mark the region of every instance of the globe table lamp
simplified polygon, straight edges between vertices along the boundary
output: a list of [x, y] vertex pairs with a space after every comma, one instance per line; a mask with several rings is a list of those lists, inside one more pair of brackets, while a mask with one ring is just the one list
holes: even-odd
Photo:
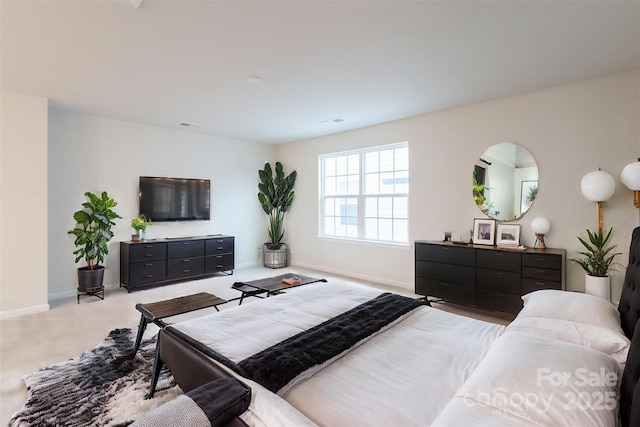
[[633, 163], [628, 164], [621, 172], [621, 181], [626, 187], [634, 192], [634, 205], [636, 208], [640, 208], [640, 158], [638, 158], [638, 161]]
[[581, 179], [581, 189], [584, 196], [590, 200], [597, 203], [598, 213], [598, 229], [601, 230], [603, 222], [602, 219], [602, 210], [603, 202], [609, 199], [613, 194], [615, 190], [615, 182], [613, 178], [610, 174], [599, 169], [600, 170], [588, 173]]
[[541, 249], [547, 249], [544, 241], [544, 236], [549, 232], [550, 228], [550, 222], [546, 218], [538, 217], [533, 219], [531, 223], [531, 230], [536, 234], [536, 240], [534, 244], [534, 248]]

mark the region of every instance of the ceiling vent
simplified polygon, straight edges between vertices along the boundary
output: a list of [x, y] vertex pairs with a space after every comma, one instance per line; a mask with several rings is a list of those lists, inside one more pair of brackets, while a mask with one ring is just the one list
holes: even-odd
[[182, 122], [178, 124], [179, 126], [193, 128], [202, 128], [202, 125], [194, 124], [192, 123]]
[[326, 120], [321, 122], [321, 124], [335, 124], [339, 123], [344, 122], [344, 119], [337, 117], [332, 119]]

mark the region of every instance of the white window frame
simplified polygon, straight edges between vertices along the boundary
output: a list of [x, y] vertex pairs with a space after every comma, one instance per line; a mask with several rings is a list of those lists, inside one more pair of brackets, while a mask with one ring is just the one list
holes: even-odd
[[[356, 240], [358, 241], [398, 245], [409, 245], [409, 215], [408, 211], [409, 195], [409, 164], [408, 155], [409, 145], [407, 141], [346, 151], [322, 154], [318, 156], [319, 186], [319, 236], [323, 238]], [[406, 192], [397, 192], [385, 193], [365, 193], [365, 181], [366, 177], [365, 160], [367, 154], [406, 147], [407, 151], [406, 169], [397, 169], [395, 162], [391, 172], [395, 175], [406, 171]], [[358, 155], [358, 180], [357, 193], [354, 193], [354, 188], [347, 183], [347, 193], [328, 194], [325, 188], [326, 178], [325, 159]], [[351, 227], [352, 235], [335, 234], [329, 234], [325, 228], [325, 207], [328, 200], [350, 198], [356, 201], [357, 211], [357, 218], [352, 216], [352, 220], [357, 220], [357, 234], [353, 235], [355, 228]], [[379, 211], [375, 217], [369, 217], [370, 222], [375, 222], [377, 226], [376, 233], [376, 238], [368, 237], [366, 227], [367, 217], [365, 217], [367, 199], [378, 198], [378, 204], [380, 199], [391, 198], [391, 216], [380, 216]], [[381, 220], [392, 223], [391, 238], [381, 238], [379, 230]], [[399, 199], [404, 199], [404, 217], [395, 215], [393, 206], [396, 201], [403, 201]], [[405, 225], [402, 231], [396, 233], [395, 225], [404, 221]], [[347, 178], [352, 173], [347, 166], [347, 175], [341, 174], [331, 176]], [[334, 219], [345, 218], [338, 214]]]

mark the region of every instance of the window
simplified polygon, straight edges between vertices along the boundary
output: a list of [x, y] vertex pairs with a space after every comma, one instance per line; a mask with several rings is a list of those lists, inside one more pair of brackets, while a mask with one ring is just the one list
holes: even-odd
[[368, 148], [355, 151], [328, 154], [319, 156], [320, 182], [320, 236], [337, 237], [371, 241], [398, 243], [408, 243], [408, 195], [409, 189], [408, 142]]

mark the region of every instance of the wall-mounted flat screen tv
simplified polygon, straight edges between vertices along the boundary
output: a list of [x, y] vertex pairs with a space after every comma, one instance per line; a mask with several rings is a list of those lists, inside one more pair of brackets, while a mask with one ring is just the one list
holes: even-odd
[[164, 177], [140, 177], [139, 192], [139, 213], [144, 215], [153, 222], [171, 221], [210, 220], [210, 180], [203, 179], [170, 178]]

